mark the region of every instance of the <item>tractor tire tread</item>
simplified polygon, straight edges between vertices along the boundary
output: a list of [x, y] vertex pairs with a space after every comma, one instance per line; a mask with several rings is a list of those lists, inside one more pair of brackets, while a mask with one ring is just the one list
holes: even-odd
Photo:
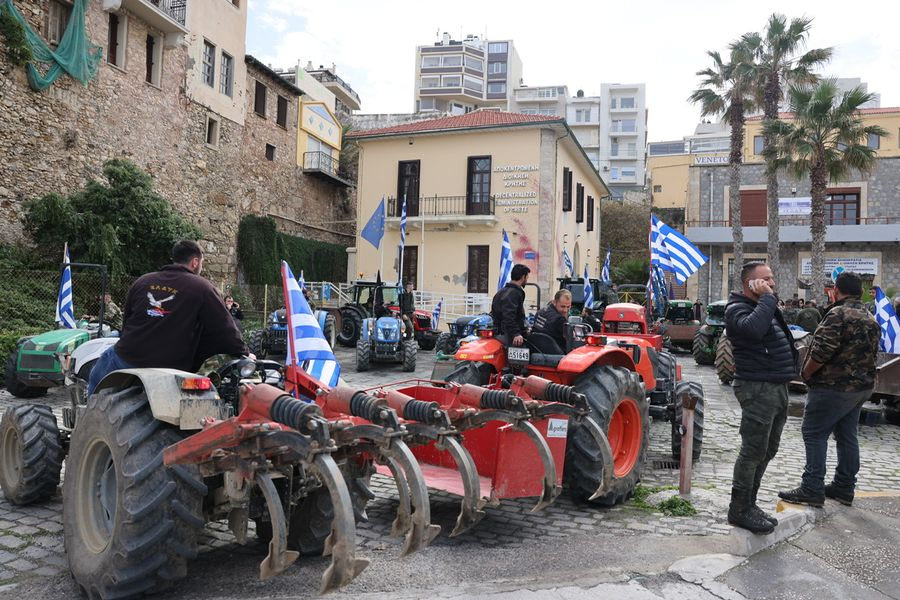
[[716, 372], [719, 379], [722, 384], [729, 384], [734, 380], [735, 365], [732, 346], [729, 339], [723, 333], [720, 337], [716, 348], [715, 363]]
[[692, 457], [692, 461], [696, 461], [701, 457], [704, 432], [704, 394], [702, 385], [696, 382], [683, 381], [678, 383], [675, 396], [676, 400], [674, 416], [672, 423], [672, 460], [680, 460], [682, 443], [680, 432], [683, 416], [683, 411], [681, 405], [680, 396], [687, 386], [698, 398], [694, 413]]
[[3, 474], [0, 478], [5, 498], [11, 503], [17, 505], [26, 505], [47, 500], [55, 494], [60, 482], [60, 472], [65, 455], [56, 419], [48, 405], [22, 404], [6, 409], [0, 422], [0, 439], [4, 439], [9, 429], [15, 430], [19, 442], [17, 451], [22, 455], [13, 459], [20, 467], [14, 477], [6, 478], [11, 474]]
[[415, 371], [418, 345], [415, 341], [410, 339], [402, 342], [402, 369], [406, 372], [411, 372]]
[[712, 344], [712, 336], [705, 332], [701, 328], [695, 334], [692, 346], [692, 354], [697, 364], [706, 366], [714, 364], [715, 358], [714, 353], [707, 350]]
[[356, 368], [357, 372], [364, 372], [369, 370], [371, 366], [371, 343], [367, 340], [358, 340], [356, 348]]

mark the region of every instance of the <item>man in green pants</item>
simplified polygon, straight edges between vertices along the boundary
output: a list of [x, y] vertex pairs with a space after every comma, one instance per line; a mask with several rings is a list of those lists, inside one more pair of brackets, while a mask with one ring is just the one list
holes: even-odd
[[766, 467], [777, 452], [787, 415], [788, 401], [787, 383], [796, 377], [798, 354], [792, 343], [792, 337], [781, 311], [777, 307], [774, 276], [770, 268], [763, 263], [751, 261], [741, 269], [742, 292], [731, 292], [726, 310], [726, 331], [734, 352], [735, 367], [734, 392], [742, 410], [740, 429], [741, 448], [734, 467], [731, 500], [728, 516], [728, 523], [761, 534], [767, 534], [773, 530], [778, 521], [756, 505], [756, 498]]

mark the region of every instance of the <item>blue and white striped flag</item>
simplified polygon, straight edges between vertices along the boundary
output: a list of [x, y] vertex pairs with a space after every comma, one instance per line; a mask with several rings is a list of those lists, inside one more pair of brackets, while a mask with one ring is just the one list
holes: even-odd
[[401, 212], [400, 223], [400, 241], [401, 257], [405, 246], [406, 235], [407, 219], [407, 205], [406, 198], [404, 195]]
[[584, 274], [583, 280], [584, 280], [583, 298], [584, 302], [584, 307], [591, 309], [593, 308], [593, 292], [591, 283], [589, 278], [587, 265], [585, 265]]
[[666, 296], [670, 298], [673, 297], [668, 293], [666, 280], [665, 275], [660, 267], [656, 266], [651, 266], [652, 272], [655, 278], [656, 289], [659, 295]]
[[303, 295], [299, 285], [287, 263], [282, 260], [282, 276], [288, 325], [288, 349], [285, 366], [295, 365], [301, 368], [314, 378], [330, 386], [336, 385], [340, 375], [340, 366], [326, 340], [320, 326]]
[[500, 273], [498, 286], [498, 290], [503, 288], [510, 280], [511, 272], [513, 264], [511, 248], [507, 232], [504, 229], [500, 258]]
[[601, 280], [607, 284], [611, 284], [612, 282], [610, 274], [611, 248], [609, 246], [608, 248], [604, 264], [601, 273]]
[[304, 274], [302, 269], [298, 281], [299, 285], [301, 289], [305, 289], [306, 288]]
[[562, 254], [564, 264], [567, 270], [567, 276], [570, 277], [574, 275], [574, 268], [572, 260], [568, 253], [564, 247]]
[[434, 309], [432, 316], [432, 328], [437, 329], [439, 325], [439, 320], [441, 312], [443, 299], [442, 297]]
[[60, 283], [56, 311], [55, 321], [63, 327], [72, 329], [76, 328], [76, 324], [74, 316], [74, 311], [72, 289], [72, 280], [68, 244], [66, 243], [64, 247], [63, 269]]
[[900, 321], [889, 298], [884, 293], [880, 287], [874, 287], [875, 295], [875, 317], [882, 331], [880, 347], [883, 352], [896, 354], [900, 354]]
[[651, 263], [673, 273], [677, 281], [682, 284], [705, 263], [709, 260], [700, 250], [683, 235], [661, 221], [655, 215], [651, 215], [650, 243], [651, 247]]

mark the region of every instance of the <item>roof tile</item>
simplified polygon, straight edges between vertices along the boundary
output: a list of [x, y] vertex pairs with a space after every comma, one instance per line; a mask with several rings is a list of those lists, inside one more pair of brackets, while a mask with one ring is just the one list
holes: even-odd
[[519, 125], [527, 123], [556, 122], [563, 120], [559, 117], [543, 115], [524, 114], [490, 110], [477, 110], [462, 115], [443, 117], [376, 129], [350, 132], [347, 137], [364, 137], [410, 133], [415, 133], [494, 126]]

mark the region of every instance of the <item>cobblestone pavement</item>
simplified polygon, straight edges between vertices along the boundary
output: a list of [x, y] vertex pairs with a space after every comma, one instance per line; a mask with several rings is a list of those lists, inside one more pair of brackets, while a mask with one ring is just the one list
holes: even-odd
[[[705, 389], [705, 435], [701, 460], [695, 463], [693, 481], [697, 515], [690, 517], [669, 517], [631, 503], [608, 509], [574, 505], [564, 494], [538, 515], [530, 513], [534, 500], [504, 501], [499, 507], [486, 509], [487, 517], [472, 530], [453, 539], [441, 534], [433, 545], [463, 549], [474, 546], [512, 550], [546, 541], [583, 536], [647, 536], [654, 538], [677, 536], [700, 536], [729, 533], [724, 514], [730, 488], [731, 470], [738, 449], [740, 410], [729, 386], [720, 385], [711, 367], [698, 367], [689, 355], [678, 355], [685, 379], [700, 381]], [[15, 507], [0, 497], [0, 594], [13, 591], [16, 583], [35, 578], [58, 575], [67, 569], [62, 538], [61, 497], [39, 506]], [[862, 462], [858, 489], [870, 491], [900, 489], [900, 462], [896, 461], [900, 438], [900, 428], [888, 425], [859, 427]], [[777, 490], [796, 485], [804, 463], [799, 416], [789, 416], [778, 456], [771, 462], [759, 498], [764, 504], [774, 505]], [[392, 480], [375, 475], [372, 487], [377, 496], [368, 506], [369, 522], [358, 526], [358, 542], [372, 554], [394, 549], [400, 542], [388, 536], [396, 505], [396, 493]], [[342, 348], [338, 353], [348, 385], [366, 388], [387, 381], [430, 376], [433, 364], [433, 352], [420, 352], [418, 369], [412, 374], [403, 373], [398, 366], [386, 366], [377, 372], [355, 373], [353, 352]], [[238, 548], [224, 522], [207, 525], [202, 552], [228, 550], [255, 565], [264, 551], [256, 544]], [[446, 493], [431, 492], [432, 518], [446, 532], [453, 528], [459, 501]], [[671, 425], [665, 422], [651, 423], [651, 461], [670, 461]], [[649, 486], [672, 486], [678, 484], [678, 470], [655, 467], [651, 462], [644, 471], [643, 484]], [[41, 401], [51, 405], [58, 414], [67, 401], [62, 389], [55, 389]], [[4, 391], [0, 392], [0, 411], [18, 401]], [[803, 395], [792, 395], [792, 404], [802, 406]], [[829, 465], [834, 465], [834, 448], [829, 451]], [[802, 407], [792, 413], [802, 414]]]

